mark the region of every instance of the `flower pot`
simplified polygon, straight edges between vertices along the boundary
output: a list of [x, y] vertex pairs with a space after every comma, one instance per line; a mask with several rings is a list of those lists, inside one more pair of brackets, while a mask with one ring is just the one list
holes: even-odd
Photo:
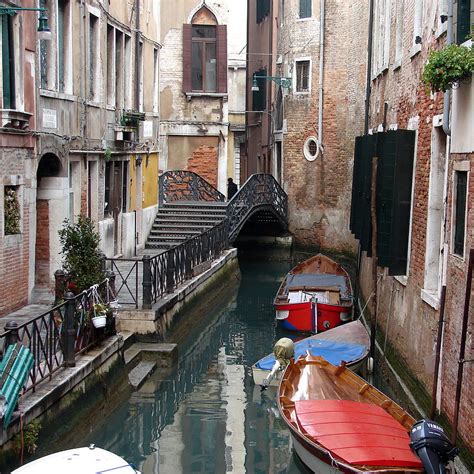
[[95, 328], [102, 328], [106, 326], [106, 322], [107, 318], [106, 315], [98, 315], [92, 318], [92, 324], [93, 324]]

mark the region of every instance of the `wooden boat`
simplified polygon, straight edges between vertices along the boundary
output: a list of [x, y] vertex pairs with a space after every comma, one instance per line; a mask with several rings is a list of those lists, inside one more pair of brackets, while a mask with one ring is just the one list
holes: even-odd
[[[346, 366], [355, 372], [359, 372], [364, 369], [368, 357], [370, 345], [370, 340], [369, 335], [364, 325], [360, 320], [356, 320], [329, 330], [319, 334], [302, 339], [294, 343], [294, 358], [296, 359], [306, 354], [308, 350], [312, 356], [321, 356], [334, 365], [339, 365], [342, 361], [346, 361]], [[276, 356], [272, 353], [256, 362], [252, 367], [253, 378], [256, 385], [266, 386], [266, 380], [270, 373], [276, 361]], [[277, 370], [274, 377], [270, 381], [269, 386], [278, 386], [284, 367], [281, 369]]]
[[284, 374], [278, 390], [278, 404], [281, 415], [290, 429], [295, 451], [306, 465], [315, 472], [322, 473], [330, 472], [359, 473], [415, 473], [424, 472], [421, 461], [410, 449], [410, 438], [408, 433], [416, 421], [391, 399], [348, 369], [344, 365], [334, 366], [322, 358], [307, 355], [288, 366]]
[[55, 453], [42, 457], [27, 464], [13, 471], [12, 474], [41, 474], [45, 473], [52, 474], [92, 474], [113, 472], [115, 474], [141, 474], [119, 456], [109, 451], [92, 446], [72, 449]]
[[280, 287], [274, 300], [277, 318], [285, 329], [292, 331], [319, 333], [338, 326], [351, 320], [353, 316], [353, 301], [350, 277], [341, 265], [324, 255], [318, 254], [297, 265], [287, 274]]

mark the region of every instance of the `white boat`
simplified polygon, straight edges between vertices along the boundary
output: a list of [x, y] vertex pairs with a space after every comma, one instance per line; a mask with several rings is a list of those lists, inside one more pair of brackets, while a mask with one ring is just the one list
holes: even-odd
[[[367, 330], [360, 320], [356, 320], [334, 328], [319, 334], [302, 339], [294, 343], [294, 358], [295, 360], [309, 352], [312, 356], [321, 356], [334, 365], [338, 365], [344, 360], [347, 367], [356, 372], [363, 370], [368, 357], [370, 345], [370, 339]], [[276, 368], [271, 376], [269, 376], [275, 366], [276, 358], [274, 354], [269, 354], [255, 363], [252, 367], [253, 378], [256, 385], [265, 386], [278, 386], [284, 369], [286, 364], [281, 364]]]
[[91, 446], [67, 450], [51, 454], [31, 462], [13, 471], [11, 474], [97, 474], [113, 472], [115, 474], [141, 474], [130, 465], [130, 464], [116, 454], [92, 445]]

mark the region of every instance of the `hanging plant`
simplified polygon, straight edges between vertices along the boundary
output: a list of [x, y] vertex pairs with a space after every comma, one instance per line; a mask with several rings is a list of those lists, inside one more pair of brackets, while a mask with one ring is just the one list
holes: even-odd
[[428, 85], [433, 92], [440, 91], [445, 91], [456, 85], [462, 80], [469, 78], [474, 71], [474, 50], [473, 46], [462, 46], [455, 44], [450, 44], [437, 51], [431, 52], [425, 65], [422, 75], [423, 82]]
[[11, 187], [5, 187], [4, 207], [5, 225], [5, 235], [20, 234], [20, 223], [21, 217], [20, 206], [15, 188]]

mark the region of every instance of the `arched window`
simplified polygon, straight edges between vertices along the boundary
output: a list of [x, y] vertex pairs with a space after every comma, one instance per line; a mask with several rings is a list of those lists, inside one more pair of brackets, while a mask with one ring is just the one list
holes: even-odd
[[193, 16], [192, 23], [183, 25], [183, 92], [223, 93], [227, 92], [227, 39], [226, 26], [217, 24], [216, 18], [208, 8], [204, 6]]

